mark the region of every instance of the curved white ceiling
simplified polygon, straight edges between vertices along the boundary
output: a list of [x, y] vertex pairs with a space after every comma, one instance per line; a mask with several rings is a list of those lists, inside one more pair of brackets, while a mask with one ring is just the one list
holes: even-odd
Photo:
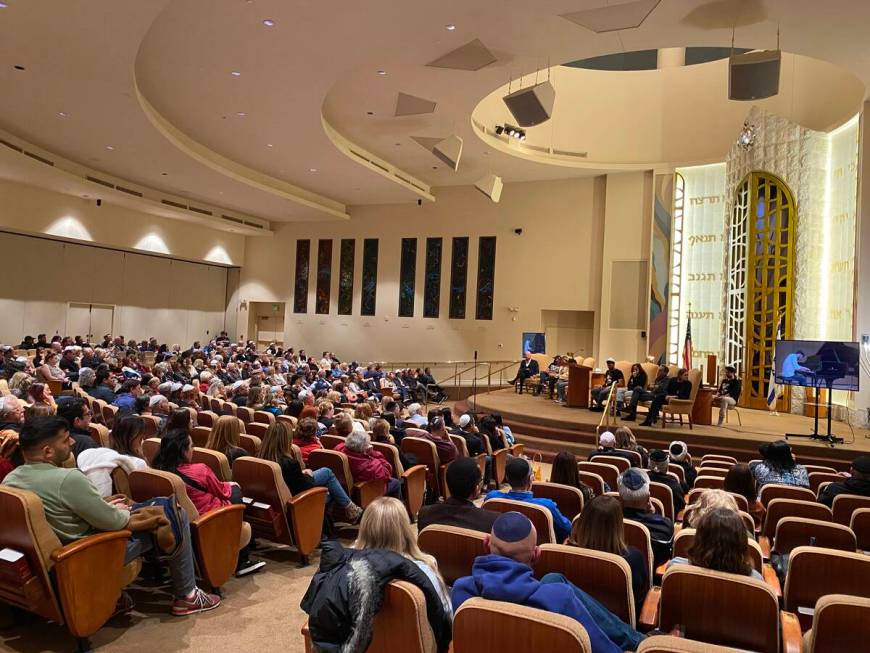
[[[442, 0], [438, 3], [374, 0], [364, 3], [335, 3], [322, 0], [187, 0], [183, 2], [116, 0], [50, 2], [7, 0], [8, 8], [0, 10], [0, 128], [44, 149], [119, 178], [275, 221], [335, 219], [330, 213], [274, 192], [283, 182], [333, 207], [365, 203], [413, 202], [420, 194], [349, 158], [325, 134], [323, 120], [350, 141], [431, 187], [469, 183], [491, 171], [513, 181], [593, 174], [614, 165], [604, 156], [601, 168], [578, 170], [521, 159], [501, 152], [475, 136], [470, 117], [479, 101], [517, 75], [554, 63], [618, 51], [682, 45], [728, 45], [735, 13], [751, 4], [739, 22], [737, 46], [773, 46], [777, 23], [781, 26], [783, 49], [846, 67], [865, 85], [870, 79], [870, 59], [864, 31], [870, 20], [870, 4], [844, 0], [712, 0], [669, 0], [660, 4], [639, 29], [597, 35], [558, 16], [565, 13], [606, 5], [605, 0], [477, 0]], [[151, 122], [136, 97], [136, 83], [149, 104], [193, 146], [201, 146], [248, 176], [265, 178], [264, 188], [201, 160], [171, 141]], [[476, 72], [429, 68], [424, 64], [478, 37], [498, 60]], [[454, 132], [466, 141], [459, 172], [451, 172], [411, 137], [444, 137]], [[392, 117], [399, 91], [437, 102], [434, 114]], [[13, 176], [0, 165], [0, 176]]]

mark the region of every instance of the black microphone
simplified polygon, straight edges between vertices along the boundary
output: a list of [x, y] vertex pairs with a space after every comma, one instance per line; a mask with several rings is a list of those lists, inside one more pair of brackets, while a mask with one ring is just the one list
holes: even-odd
[[474, 350], [474, 360], [476, 361], [478, 357], [478, 351], [476, 350]]

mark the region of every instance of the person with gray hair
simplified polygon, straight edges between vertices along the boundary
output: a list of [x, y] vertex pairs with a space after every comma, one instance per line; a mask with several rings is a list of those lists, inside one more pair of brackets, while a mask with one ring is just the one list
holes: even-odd
[[421, 404], [414, 402], [407, 407], [409, 416], [405, 421], [414, 424], [415, 427], [420, 428], [425, 428], [429, 422], [422, 414], [422, 408]]
[[674, 533], [674, 526], [672, 520], [654, 512], [650, 499], [650, 480], [646, 471], [636, 468], [630, 468], [618, 477], [618, 490], [623, 506], [623, 517], [643, 524], [649, 530], [654, 558], [654, 566], [658, 566], [671, 558]]
[[84, 367], [80, 370], [78, 383], [83, 388], [90, 388], [95, 385], [96, 377], [96, 371], [92, 368], [88, 367]]
[[688, 487], [681, 484], [677, 477], [669, 472], [669, 453], [659, 449], [654, 449], [649, 456], [649, 481], [663, 484], [667, 486], [671, 489], [674, 511], [675, 515], [685, 508], [685, 503], [684, 496], [688, 491]]
[[335, 450], [346, 454], [354, 482], [382, 481], [385, 485], [385, 495], [401, 497], [401, 482], [393, 476], [392, 466], [380, 452], [375, 450], [372, 445], [370, 436], [366, 431], [352, 430], [346, 437], [345, 442], [338, 445]]

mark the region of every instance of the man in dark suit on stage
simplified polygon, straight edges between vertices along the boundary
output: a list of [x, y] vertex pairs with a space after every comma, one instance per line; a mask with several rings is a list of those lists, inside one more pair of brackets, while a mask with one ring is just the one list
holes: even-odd
[[533, 359], [529, 351], [525, 351], [523, 361], [521, 362], [515, 377], [510, 383], [516, 386], [518, 392], [522, 395], [523, 384], [526, 379], [539, 374], [539, 365], [537, 360]]

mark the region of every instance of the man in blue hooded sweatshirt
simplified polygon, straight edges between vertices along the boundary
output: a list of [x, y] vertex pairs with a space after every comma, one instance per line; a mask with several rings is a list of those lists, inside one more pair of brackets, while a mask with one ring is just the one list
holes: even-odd
[[599, 626], [576, 594], [576, 588], [565, 582], [541, 582], [534, 577], [531, 567], [539, 556], [536, 530], [528, 518], [518, 512], [508, 512], [500, 515], [494, 523], [491, 535], [486, 538], [485, 545], [491, 554], [475, 558], [471, 576], [458, 579], [452, 589], [452, 601], [455, 612], [467, 600], [474, 597], [480, 597], [491, 600], [508, 602], [561, 614], [574, 619], [584, 627], [589, 637], [593, 653], [621, 653], [623, 649], [612, 642]]

